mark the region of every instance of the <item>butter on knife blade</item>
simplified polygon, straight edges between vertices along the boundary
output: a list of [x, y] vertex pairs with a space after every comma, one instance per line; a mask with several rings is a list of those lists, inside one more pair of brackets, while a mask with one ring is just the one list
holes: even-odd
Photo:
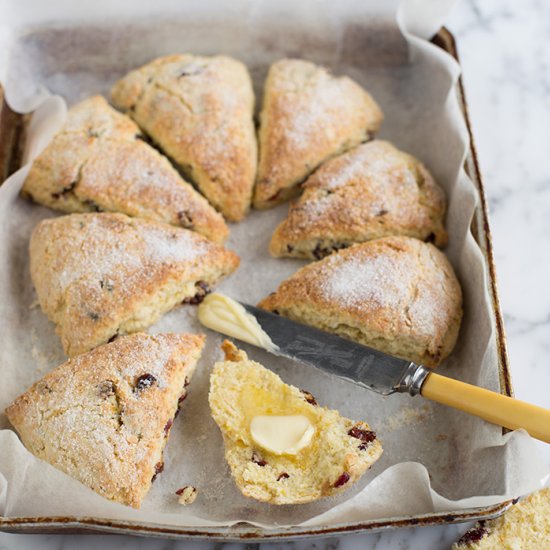
[[275, 352], [278, 348], [273, 342], [270, 337], [262, 328], [254, 316], [248, 313], [242, 305], [234, 300], [220, 293], [213, 293], [206, 296], [202, 303], [199, 305], [198, 314], [199, 321], [208, 328], [234, 338], [265, 349], [270, 352]]

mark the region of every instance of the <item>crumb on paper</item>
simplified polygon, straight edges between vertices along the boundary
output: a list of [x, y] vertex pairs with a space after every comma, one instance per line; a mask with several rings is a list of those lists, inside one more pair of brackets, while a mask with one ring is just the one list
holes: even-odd
[[198, 492], [196, 488], [192, 486], [184, 486], [176, 491], [176, 495], [178, 495], [178, 503], [183, 506], [191, 504], [195, 501]]
[[35, 309], [35, 308], [39, 307], [39, 302], [38, 298], [36, 298], [28, 305], [29, 310]]
[[436, 441], [444, 441], [448, 439], [448, 436], [446, 434], [442, 433], [438, 434], [437, 434], [435, 438]]
[[384, 428], [388, 431], [392, 431], [406, 427], [426, 420], [431, 415], [432, 409], [429, 403], [426, 403], [419, 408], [407, 407], [403, 408], [397, 413], [389, 417], [384, 424]]

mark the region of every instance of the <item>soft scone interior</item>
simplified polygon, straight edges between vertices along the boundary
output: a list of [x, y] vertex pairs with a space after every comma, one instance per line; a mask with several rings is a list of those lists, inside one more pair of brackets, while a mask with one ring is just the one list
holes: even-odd
[[[381, 444], [366, 423], [354, 421], [343, 417], [336, 411], [318, 406], [312, 395], [285, 383], [274, 373], [248, 358], [232, 344], [226, 341], [223, 346], [227, 360], [216, 364], [212, 373], [209, 400], [213, 417], [223, 433], [226, 457], [237, 485], [245, 496], [274, 504], [292, 504], [309, 502], [348, 489], [378, 459], [382, 452]], [[257, 444], [251, 433], [252, 419], [265, 416], [278, 417], [282, 416], [307, 417], [314, 431], [309, 444], [294, 454], [276, 454]]]

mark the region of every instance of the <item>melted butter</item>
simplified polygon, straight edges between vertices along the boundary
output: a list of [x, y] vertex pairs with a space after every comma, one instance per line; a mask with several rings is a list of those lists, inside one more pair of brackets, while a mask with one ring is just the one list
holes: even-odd
[[199, 321], [206, 327], [226, 335], [273, 352], [278, 349], [268, 335], [261, 327], [256, 318], [247, 312], [242, 305], [228, 297], [219, 293], [208, 294], [198, 309], [198, 313]]
[[250, 424], [250, 430], [251, 436], [254, 442], [265, 450], [276, 455], [295, 455], [311, 443], [315, 430], [309, 419], [303, 415], [283, 415], [273, 416], [261, 415], [253, 418]]

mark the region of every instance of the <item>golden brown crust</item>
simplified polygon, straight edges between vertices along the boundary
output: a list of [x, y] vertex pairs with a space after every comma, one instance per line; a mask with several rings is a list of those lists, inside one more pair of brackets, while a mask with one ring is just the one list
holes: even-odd
[[102, 496], [130, 506], [138, 508], [149, 489], [156, 473], [162, 470], [162, 452], [174, 417], [178, 408], [178, 399], [187, 391], [183, 388], [189, 382], [204, 345], [204, 336], [187, 334], [136, 334], [119, 338], [114, 342], [68, 360], [37, 382], [6, 409], [6, 415], [29, 451], [92, 489]]
[[223, 242], [228, 234], [228, 229], [223, 219], [191, 185], [183, 180], [167, 159], [145, 142], [137, 125], [129, 118], [110, 107], [102, 96], [95, 96], [81, 102], [70, 109], [65, 125], [33, 163], [22, 190], [22, 194], [54, 209], [66, 212], [86, 212], [98, 210], [123, 213], [132, 216], [159, 221], [197, 231], [215, 242]]
[[31, 275], [42, 309], [55, 324], [65, 350], [69, 356], [81, 353], [108, 341], [117, 335], [139, 331], [155, 322], [161, 315], [183, 301], [192, 300], [195, 295], [204, 294], [203, 286], [211, 287], [238, 267], [239, 259], [235, 254], [193, 232], [163, 224], [117, 214], [75, 214], [42, 221], [33, 232], [30, 244], [30, 261]]
[[270, 208], [297, 194], [297, 185], [301, 182], [324, 161], [347, 150], [368, 139], [380, 126], [383, 116], [377, 104], [368, 93], [348, 77], [333, 77], [327, 70], [312, 63], [297, 59], [284, 59], [272, 64], [266, 81], [259, 133], [260, 156], [254, 202], [255, 208]]
[[[342, 492], [351, 487], [382, 455], [382, 446], [366, 422], [355, 422], [340, 415], [337, 411], [318, 406], [312, 395], [284, 383], [275, 373], [248, 359], [246, 354], [227, 341], [223, 346], [227, 360], [216, 364], [210, 378], [209, 401], [213, 417], [222, 432], [225, 448], [225, 456], [237, 485], [245, 496], [273, 504], [296, 504], [310, 502]], [[250, 423], [253, 417], [261, 414], [278, 415], [293, 415], [298, 414], [306, 416], [315, 430], [311, 443], [294, 456], [276, 455], [256, 447], [249, 431]]]
[[386, 141], [376, 140], [361, 145], [342, 155], [328, 161], [307, 180], [303, 186], [304, 192], [298, 200], [290, 206], [288, 217], [275, 230], [270, 245], [271, 255], [319, 259], [338, 249], [344, 248], [353, 244], [391, 235], [404, 235], [424, 240], [433, 240], [438, 247], [447, 243], [447, 234], [444, 227], [445, 203], [444, 193], [424, 166], [412, 156], [402, 152]]
[[450, 264], [442, 252], [432, 245], [409, 237], [385, 237], [339, 251], [318, 262], [307, 265], [281, 284], [277, 291], [260, 302], [259, 307], [279, 313], [290, 318], [351, 339], [384, 352], [434, 368], [451, 353], [458, 335], [462, 314], [462, 295], [459, 283]]
[[203, 57], [186, 54], [162, 57], [130, 73], [116, 83], [111, 92], [113, 102], [130, 115], [196, 184], [209, 201], [230, 221], [239, 221], [247, 214], [250, 205], [257, 160], [257, 148], [253, 122], [254, 98], [250, 76], [245, 66], [236, 60], [225, 56]]

